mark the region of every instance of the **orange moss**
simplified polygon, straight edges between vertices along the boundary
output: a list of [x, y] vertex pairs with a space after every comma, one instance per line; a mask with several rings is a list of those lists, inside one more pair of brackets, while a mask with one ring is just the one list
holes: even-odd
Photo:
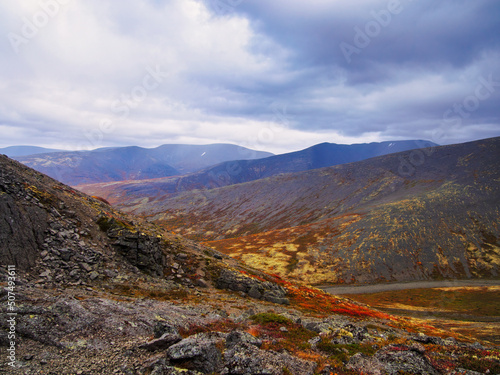
[[336, 297], [320, 290], [292, 284], [281, 279], [276, 279], [274, 281], [288, 289], [288, 295], [292, 305], [298, 306], [304, 309], [321, 313], [334, 313], [347, 315], [362, 318], [375, 318], [392, 320], [394, 318], [388, 314], [373, 310], [367, 307], [361, 306], [356, 304]]
[[257, 326], [251, 326], [245, 331], [255, 337], [258, 337], [259, 335], [259, 330]]
[[248, 277], [256, 279], [262, 282], [266, 282], [268, 280], [266, 280], [261, 277], [254, 274], [250, 274], [249, 272], [243, 270], [239, 270], [240, 273]]

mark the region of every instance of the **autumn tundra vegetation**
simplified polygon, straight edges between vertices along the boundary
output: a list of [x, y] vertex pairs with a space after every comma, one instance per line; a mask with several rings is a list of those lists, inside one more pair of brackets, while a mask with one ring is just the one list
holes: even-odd
[[[412, 176], [399, 176], [396, 169], [407, 153], [387, 155], [354, 163], [274, 176], [202, 191], [194, 190], [147, 199], [118, 191], [102, 194], [104, 186], [95, 187], [94, 198], [4, 156], [0, 156], [0, 257], [2, 265], [0, 276], [2, 305], [14, 298], [15, 325], [1, 320], [0, 346], [9, 350], [13, 359], [0, 364], [3, 372], [25, 374], [59, 373], [64, 374], [327, 374], [500, 374], [498, 288], [494, 285], [498, 264], [498, 138], [461, 145], [437, 147]], [[439, 280], [469, 277], [492, 285], [408, 290], [356, 295], [333, 295], [318, 287], [326, 284], [363, 285], [368, 282]]]

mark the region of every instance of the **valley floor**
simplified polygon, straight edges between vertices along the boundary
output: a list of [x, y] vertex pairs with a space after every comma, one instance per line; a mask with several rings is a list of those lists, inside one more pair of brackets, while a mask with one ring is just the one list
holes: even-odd
[[320, 286], [317, 287], [331, 294], [336, 295], [361, 294], [377, 293], [386, 291], [390, 291], [414, 289], [443, 288], [454, 287], [475, 287], [500, 286], [500, 280], [444, 280], [442, 281], [422, 281], [398, 283], [371, 284], [369, 285], [356, 285], [348, 286], [350, 285], [332, 286]]
[[[500, 344], [500, 287], [498, 281], [493, 280], [472, 282], [463, 280], [464, 281], [452, 282], [413, 283], [406, 284], [376, 285], [361, 287], [349, 287], [348, 293], [358, 292], [360, 294], [349, 294], [348, 297], [356, 301], [368, 304], [385, 312], [415, 318], [439, 328], [474, 337], [479, 340], [485, 340], [496, 345]], [[405, 286], [414, 287], [404, 289]], [[432, 288], [428, 286], [439, 286]]]

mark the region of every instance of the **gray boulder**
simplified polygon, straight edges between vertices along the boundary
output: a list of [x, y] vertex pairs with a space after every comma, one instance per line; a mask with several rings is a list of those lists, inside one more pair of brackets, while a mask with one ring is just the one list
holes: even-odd
[[289, 374], [298, 375], [313, 375], [317, 365], [315, 362], [307, 361], [296, 358], [288, 354], [261, 350], [249, 343], [242, 342], [227, 350], [224, 355], [225, 361], [222, 375], [283, 375], [285, 367]]
[[279, 304], [289, 304], [288, 298], [286, 298], [287, 290], [279, 285], [275, 283], [267, 281], [263, 281], [248, 277], [233, 271], [225, 269], [222, 269], [215, 285], [219, 289], [223, 289], [237, 291], [245, 293], [252, 298], [259, 299]]
[[177, 335], [179, 334], [178, 330], [173, 326], [165, 322], [160, 321], [156, 323], [153, 329], [154, 331], [154, 336], [155, 338], [159, 338], [165, 334], [166, 333]]
[[241, 343], [246, 343], [252, 345], [253, 345], [259, 348], [262, 346], [263, 342], [250, 334], [246, 332], [234, 330], [227, 336], [226, 341], [226, 349], [230, 349], [237, 345]]
[[387, 374], [390, 375], [397, 375], [401, 373], [425, 375], [439, 375], [438, 371], [434, 369], [430, 362], [423, 354], [422, 348], [418, 347], [411, 347], [389, 346], [380, 350], [372, 357], [368, 357], [360, 353], [352, 356], [347, 365], [348, 369], [371, 375]]
[[197, 371], [208, 374], [215, 372], [219, 372], [223, 367], [222, 354], [219, 348], [227, 335], [215, 332], [216, 333], [204, 333], [191, 336], [171, 346], [167, 351], [167, 356], [172, 364], [176, 365], [180, 365], [184, 368]]

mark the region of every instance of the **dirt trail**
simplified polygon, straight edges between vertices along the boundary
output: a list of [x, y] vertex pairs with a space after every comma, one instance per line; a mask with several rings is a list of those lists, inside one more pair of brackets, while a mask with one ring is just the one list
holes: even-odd
[[377, 284], [372, 285], [336, 286], [319, 286], [319, 288], [331, 294], [336, 295], [359, 294], [365, 294], [382, 292], [387, 291], [412, 289], [435, 288], [458, 287], [472, 287], [495, 286], [500, 286], [500, 280], [445, 280], [443, 281], [423, 281], [399, 283]]

